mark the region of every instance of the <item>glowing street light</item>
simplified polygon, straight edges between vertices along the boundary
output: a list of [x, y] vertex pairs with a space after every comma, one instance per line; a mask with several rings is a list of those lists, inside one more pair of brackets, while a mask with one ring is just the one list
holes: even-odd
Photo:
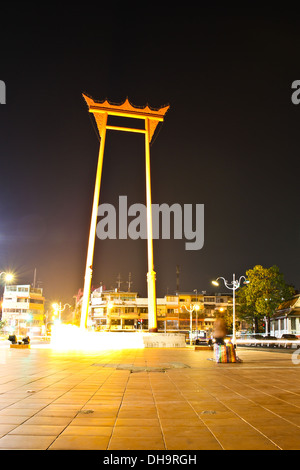
[[183, 305], [183, 306], [190, 314], [190, 345], [192, 345], [192, 315], [193, 311], [197, 311], [196, 312], [200, 309], [200, 306], [197, 304], [193, 304], [189, 307], [191, 308], [189, 310], [186, 305]]
[[[62, 306], [61, 302], [59, 303], [54, 303], [53, 302], [52, 307], [54, 310], [54, 317], [57, 314], [59, 314], [59, 323], [61, 320], [61, 314], [65, 309], [67, 305], [70, 309], [71, 307], [71, 305], [67, 303]], [[53, 320], [53, 317], [52, 318]]]
[[3, 272], [0, 273], [0, 278], [3, 275], [5, 275], [5, 282], [11, 282], [13, 280], [14, 276], [12, 273], [8, 273], [3, 271]]
[[242, 279], [244, 279], [244, 283], [247, 284], [249, 283], [249, 279], [248, 281], [245, 276], [241, 276], [237, 281], [235, 278], [235, 274], [233, 274], [233, 278], [232, 282], [228, 282], [224, 277], [219, 277], [215, 280], [211, 281], [214, 286], [219, 286], [219, 284], [218, 280], [221, 279], [223, 280], [226, 287], [227, 288], [233, 291], [233, 330], [232, 341], [234, 345], [236, 342], [236, 336], [235, 315], [235, 291], [240, 287]]

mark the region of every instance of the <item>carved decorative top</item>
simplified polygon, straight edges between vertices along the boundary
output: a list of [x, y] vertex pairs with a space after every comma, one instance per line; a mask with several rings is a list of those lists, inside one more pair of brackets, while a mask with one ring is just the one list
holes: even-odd
[[109, 114], [121, 115], [125, 116], [132, 115], [131, 117], [141, 118], [145, 118], [147, 117], [162, 120], [170, 106], [169, 104], [158, 109], [154, 109], [147, 105], [144, 108], [131, 105], [127, 97], [123, 104], [115, 104], [111, 103], [107, 100], [103, 101], [96, 101], [92, 98], [84, 94], [82, 94], [91, 112], [106, 112]]

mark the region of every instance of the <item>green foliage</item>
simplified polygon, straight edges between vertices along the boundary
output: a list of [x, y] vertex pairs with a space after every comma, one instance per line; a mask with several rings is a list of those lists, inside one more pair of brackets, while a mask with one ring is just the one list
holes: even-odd
[[245, 273], [249, 283], [236, 291], [237, 309], [239, 317], [248, 321], [256, 321], [264, 317], [268, 320], [283, 301], [290, 299], [294, 294], [294, 289], [285, 283], [283, 274], [279, 270], [278, 266], [273, 266], [269, 268], [265, 268], [261, 265], [257, 265], [252, 269], [250, 269]]

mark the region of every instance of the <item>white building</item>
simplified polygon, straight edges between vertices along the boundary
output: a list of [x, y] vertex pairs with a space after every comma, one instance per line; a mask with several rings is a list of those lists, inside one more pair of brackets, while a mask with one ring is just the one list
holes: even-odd
[[294, 334], [300, 337], [300, 295], [296, 295], [290, 300], [281, 304], [274, 314], [270, 320], [270, 334], [277, 337], [277, 338], [281, 338], [282, 334]]
[[25, 334], [34, 333], [38, 334], [41, 330], [41, 328], [44, 323], [44, 300], [43, 293], [41, 288], [34, 288], [29, 285], [6, 285], [4, 290], [2, 308], [2, 321], [6, 321], [6, 328], [9, 332], [22, 335]]

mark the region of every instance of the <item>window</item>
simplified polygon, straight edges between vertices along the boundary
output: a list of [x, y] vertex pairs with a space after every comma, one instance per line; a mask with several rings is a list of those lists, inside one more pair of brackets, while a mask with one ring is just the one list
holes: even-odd
[[111, 309], [110, 310], [110, 314], [119, 314], [121, 313], [121, 309], [119, 308], [113, 308]]
[[204, 314], [208, 315], [208, 316], [214, 312], [214, 309], [212, 308], [208, 308], [206, 307], [203, 311]]
[[31, 292], [34, 293], [42, 295], [42, 289], [38, 288], [31, 288]]
[[167, 329], [178, 329], [178, 321], [168, 320], [166, 322]]
[[168, 302], [176, 302], [177, 304], [178, 298], [176, 296], [166, 296], [167, 303]]
[[157, 315], [160, 316], [165, 316], [165, 309], [163, 308], [157, 308]]
[[125, 308], [125, 313], [134, 313], [134, 307], [127, 307], [129, 308]]
[[18, 287], [18, 292], [29, 292], [29, 287]]
[[6, 286], [5, 290], [8, 292], [15, 292], [17, 291], [17, 287], [15, 286]]
[[143, 307], [139, 308], [139, 312], [142, 313], [148, 313], [148, 308], [141, 308]]
[[43, 300], [37, 299], [30, 299], [30, 303], [41, 304], [43, 304]]

